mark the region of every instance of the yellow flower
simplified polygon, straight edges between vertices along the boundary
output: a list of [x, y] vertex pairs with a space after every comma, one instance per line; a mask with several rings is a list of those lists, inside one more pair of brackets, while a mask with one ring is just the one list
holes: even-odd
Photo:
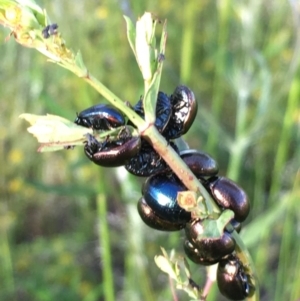
[[101, 6], [99, 6], [96, 10], [96, 14], [97, 18], [102, 19], [100, 20], [107, 19], [108, 15], [108, 11], [107, 7]]
[[91, 283], [87, 282], [88, 281], [84, 281], [80, 283], [79, 292], [82, 297], [86, 296], [90, 291], [91, 293], [92, 288], [93, 288]]
[[8, 157], [9, 161], [13, 164], [17, 164], [23, 161], [24, 157], [22, 152], [18, 149], [12, 149], [9, 154]]
[[12, 193], [16, 193], [21, 191], [23, 187], [23, 181], [19, 178], [15, 178], [11, 180], [8, 184], [8, 190]]

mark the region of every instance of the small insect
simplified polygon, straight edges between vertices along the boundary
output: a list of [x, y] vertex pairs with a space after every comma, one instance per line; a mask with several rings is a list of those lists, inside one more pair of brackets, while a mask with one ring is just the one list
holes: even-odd
[[189, 240], [185, 240], [184, 245], [184, 250], [187, 257], [192, 261], [197, 264], [207, 266], [212, 265], [218, 263], [219, 260], [211, 257], [203, 257], [203, 256], [200, 250], [193, 245]]
[[89, 128], [93, 128], [95, 130], [109, 130], [115, 128], [120, 127], [125, 125], [125, 119], [122, 113], [117, 109], [112, 106], [104, 104], [97, 104], [80, 112], [74, 122], [79, 125]]
[[157, 58], [157, 61], [160, 63], [164, 61], [165, 59], [165, 55], [162, 53], [160, 53]]
[[93, 135], [87, 134], [88, 139], [85, 145], [84, 150], [87, 157], [93, 162], [98, 165], [105, 167], [114, 167], [123, 166], [129, 159], [137, 154], [140, 150], [141, 140], [139, 136], [134, 137], [126, 135], [120, 137], [115, 140], [110, 140], [109, 136], [104, 142], [99, 142]]
[[143, 185], [142, 190], [142, 194], [145, 201], [150, 208], [154, 211], [157, 216], [166, 221], [172, 223], [183, 224], [189, 222], [191, 219], [191, 213], [185, 210], [178, 205], [177, 200], [177, 193], [181, 191], [187, 191], [186, 187], [173, 175], [162, 173], [164, 174], [160, 174], [154, 175], [148, 178]]
[[[240, 233], [241, 229], [242, 229], [242, 225], [241, 223], [236, 221], [237, 220], [232, 219], [230, 222], [231, 225], [233, 229], [234, 230], [238, 233]], [[229, 232], [231, 233], [234, 231]]]
[[[137, 176], [144, 177], [148, 177], [160, 173], [170, 171], [169, 167], [163, 159], [153, 148], [146, 140], [142, 139], [141, 149], [139, 153], [135, 156], [130, 159], [125, 166], [126, 170], [132, 174]], [[178, 147], [172, 142], [170, 142], [170, 146], [178, 153]]]
[[172, 115], [168, 124], [162, 134], [167, 140], [171, 139], [175, 139], [186, 133], [190, 128], [197, 114], [198, 106], [194, 94], [188, 87], [181, 85], [182, 86], [177, 86], [174, 92], [170, 97], [172, 110]]
[[190, 149], [185, 150], [180, 152], [180, 156], [187, 165], [191, 170], [197, 177], [207, 177], [217, 175], [217, 174], [219, 170], [217, 162], [208, 155], [206, 153], [196, 150]]
[[[157, 97], [156, 110], [156, 116], [155, 125], [159, 132], [163, 132], [169, 121], [171, 117], [172, 111], [170, 99], [165, 93], [161, 92], [159, 92]], [[143, 118], [144, 118], [144, 115], [143, 100], [141, 97], [140, 99], [137, 103], [133, 108], [133, 109], [137, 114]]]
[[229, 209], [233, 211], [235, 215], [234, 219], [238, 222], [243, 222], [247, 217], [250, 211], [250, 204], [246, 194], [243, 189], [239, 187], [236, 183], [224, 177], [213, 177], [207, 180], [201, 179], [200, 180], [203, 184], [210, 192], [214, 199], [222, 208]]
[[148, 142], [142, 139], [140, 151], [127, 162], [125, 166], [126, 170], [132, 174], [138, 176], [143, 177], [147, 177], [167, 170], [169, 168], [165, 162], [161, 157], [153, 148]]
[[[204, 231], [203, 225], [200, 219], [196, 219], [191, 222], [186, 224], [185, 231], [187, 240], [190, 244], [188, 244], [184, 247], [192, 250], [187, 250], [187, 254], [188, 258], [192, 251], [194, 254], [189, 258], [193, 261], [197, 261], [196, 263], [204, 265], [208, 265], [216, 263], [222, 258], [227, 255], [231, 254], [234, 250], [236, 245], [235, 241], [229, 233], [226, 230], [221, 237], [217, 238], [203, 238], [199, 237]], [[191, 243], [192, 247], [190, 247]]]
[[54, 24], [48, 25], [42, 30], [42, 34], [45, 39], [47, 39], [52, 35], [56, 35], [57, 33], [58, 26], [55, 22]]
[[146, 225], [154, 229], [164, 231], [177, 231], [182, 229], [185, 227], [185, 223], [182, 223], [170, 222], [167, 220], [158, 216], [155, 212], [147, 203], [143, 197], [139, 200], [137, 207], [138, 208], [138, 212], [141, 218]]
[[243, 300], [248, 297], [252, 296], [255, 290], [254, 285], [250, 282], [250, 277], [247, 273], [245, 268], [242, 262], [238, 259], [236, 255], [232, 254], [225, 258], [220, 261], [218, 266], [217, 275], [217, 281], [218, 287], [222, 295], [232, 300]]

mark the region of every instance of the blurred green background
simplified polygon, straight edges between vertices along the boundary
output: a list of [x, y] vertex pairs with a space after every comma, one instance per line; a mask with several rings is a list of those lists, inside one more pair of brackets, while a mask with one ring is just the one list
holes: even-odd
[[[161, 89], [170, 95], [180, 82], [190, 87], [197, 97], [199, 108], [197, 119], [185, 138], [191, 148], [201, 149], [216, 159], [220, 166], [220, 174], [231, 178], [247, 191], [251, 201], [252, 210], [241, 234], [254, 260], [260, 281], [261, 300], [287, 300], [296, 301], [300, 299], [299, 273], [300, 269], [300, 176], [299, 172], [300, 152], [300, 1], [266, 0], [174, 1], [168, 0], [136, 1], [109, 1], [83, 0], [79, 1], [36, 1], [46, 9], [53, 22], [58, 23], [59, 29], [69, 46], [75, 50], [80, 49], [86, 64], [91, 72], [121, 98], [135, 104], [143, 92], [143, 83], [136, 63], [127, 41], [125, 23], [122, 15], [127, 15], [134, 21], [146, 11], [152, 11], [159, 19], [168, 19], [168, 37]], [[93, 104], [106, 102], [92, 88], [69, 72], [47, 61], [40, 53], [17, 45], [13, 39], [3, 42], [10, 31], [1, 27], [0, 68], [1, 85], [0, 152], [1, 163], [0, 210], [0, 300], [45, 301], [147, 300], [172, 300], [168, 279], [154, 264], [153, 257], [160, 252], [160, 246], [183, 254], [183, 233], [164, 233], [147, 228], [141, 221], [136, 210], [136, 205], [144, 179], [131, 176], [122, 169], [104, 169], [92, 164], [84, 155], [81, 148], [53, 153], [36, 153], [37, 143], [26, 130], [28, 124], [18, 118], [21, 113], [56, 114], [73, 120], [78, 112]], [[194, 280], [202, 286], [205, 280], [205, 268], [191, 264]], [[224, 300], [214, 285], [208, 300]], [[187, 295], [178, 292], [179, 300], [189, 300]]]

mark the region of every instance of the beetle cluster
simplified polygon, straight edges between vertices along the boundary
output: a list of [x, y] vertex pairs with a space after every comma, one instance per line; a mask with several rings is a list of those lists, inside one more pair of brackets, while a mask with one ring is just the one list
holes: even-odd
[[[140, 137], [135, 137], [126, 129], [126, 122], [122, 113], [112, 106], [100, 104], [87, 109], [78, 114], [75, 123], [83, 126], [105, 131], [117, 128], [123, 127], [117, 138], [112, 139], [108, 136], [104, 141], [100, 142], [94, 136], [88, 135], [84, 150], [90, 160], [101, 166], [112, 167], [124, 165], [129, 172], [137, 176], [147, 177], [142, 188], [142, 196], [138, 203], [138, 212], [145, 224], [154, 229], [164, 231], [175, 231], [184, 229], [186, 237], [184, 244], [185, 253], [190, 260], [198, 264], [205, 265], [219, 264], [217, 272], [217, 280], [219, 289], [222, 294], [232, 300], [240, 300], [252, 295], [254, 291], [254, 287], [251, 282], [251, 277], [235, 253], [235, 240], [226, 228], [220, 238], [203, 238], [203, 220], [192, 217], [191, 213], [179, 206], [177, 202], [177, 193], [188, 190], [170, 169], [164, 161], [146, 140]], [[160, 133], [164, 136], [203, 185], [222, 210], [229, 209], [234, 212], [234, 219], [230, 222], [234, 229], [239, 232], [241, 228], [241, 224], [249, 214], [250, 206], [245, 192], [231, 180], [218, 176], [218, 167], [216, 162], [208, 155], [202, 152], [190, 149], [179, 152], [173, 140], [186, 133], [191, 126], [197, 113], [197, 103], [193, 93], [190, 89], [184, 86], [178, 86], [171, 96], [159, 91], [157, 99], [155, 125]], [[140, 116], [144, 117], [143, 102], [141, 98], [132, 109]], [[127, 125], [131, 125], [129, 120]]]
[[88, 135], [84, 150], [87, 157], [96, 164], [105, 167], [116, 167], [125, 165], [130, 159], [138, 154], [141, 148], [141, 138], [138, 136], [132, 136], [125, 126], [125, 119], [122, 113], [112, 106], [103, 104], [98, 104], [80, 112], [74, 122], [79, 125], [101, 131], [106, 131], [118, 128], [123, 127], [116, 139], [111, 139], [108, 135], [105, 141], [101, 142], [96, 139], [93, 135]]
[[[206, 266], [219, 263], [217, 274], [217, 280], [219, 289], [222, 294], [232, 300], [241, 300], [254, 293], [254, 288], [247, 270], [234, 253], [236, 243], [230, 232], [225, 230], [222, 236], [218, 238], [202, 238], [201, 236], [204, 232], [203, 220], [196, 218], [192, 218], [190, 212], [186, 211], [177, 204], [177, 196], [178, 192], [187, 190], [175, 175], [168, 171], [150, 176], [145, 182], [142, 189], [142, 197], [138, 203], [138, 211], [142, 219], [148, 226], [158, 230], [167, 231], [175, 231], [184, 229], [186, 237], [184, 244], [184, 250], [188, 258], [195, 263]], [[194, 150], [186, 150], [179, 153], [182, 159], [201, 182], [222, 210], [227, 209], [231, 209], [234, 213], [234, 218], [231, 222], [232, 227], [239, 232], [241, 228], [241, 224], [247, 217], [250, 209], [248, 200], [245, 192], [232, 181], [224, 177], [217, 177], [218, 167], [215, 161], [205, 153]]]

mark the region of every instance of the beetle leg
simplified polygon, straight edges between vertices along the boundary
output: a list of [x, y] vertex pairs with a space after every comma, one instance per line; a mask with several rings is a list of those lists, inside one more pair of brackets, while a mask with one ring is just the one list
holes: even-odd
[[90, 158], [96, 153], [100, 151], [104, 148], [107, 143], [108, 137], [106, 137], [106, 140], [102, 143], [97, 140], [93, 135], [89, 134], [87, 134], [86, 136], [87, 138], [87, 142], [86, 140], [85, 146], [84, 148], [86, 153]]
[[118, 134], [117, 138], [120, 140], [122, 140], [127, 139], [132, 137], [131, 133], [128, 127], [126, 126], [122, 127], [122, 128]]

